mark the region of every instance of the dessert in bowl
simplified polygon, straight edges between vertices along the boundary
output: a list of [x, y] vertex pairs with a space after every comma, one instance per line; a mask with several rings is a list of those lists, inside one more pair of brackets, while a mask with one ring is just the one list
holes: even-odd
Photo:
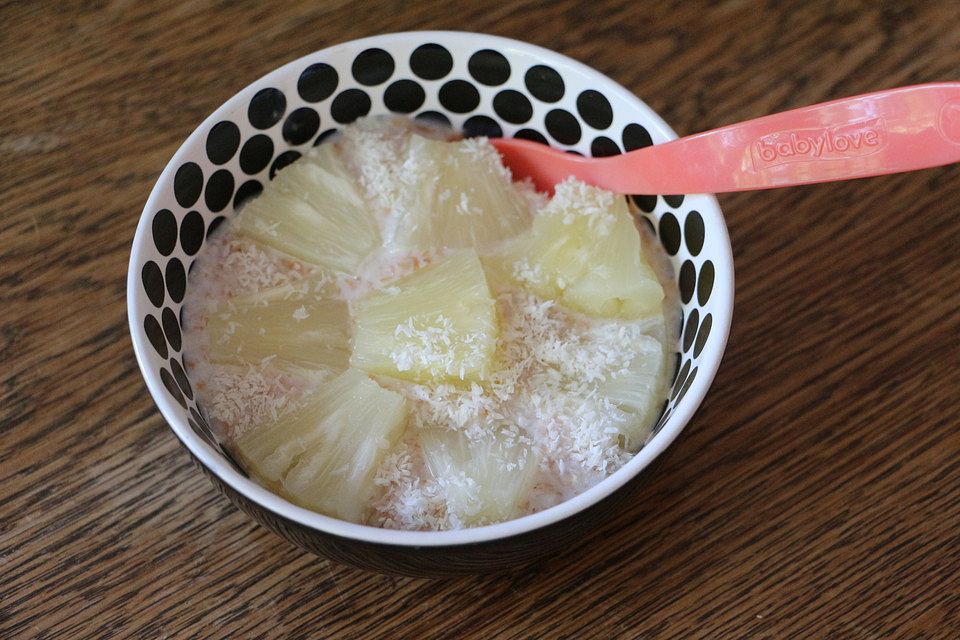
[[[364, 466], [362, 485], [374, 475], [381, 481], [363, 489], [365, 503], [317, 501], [297, 490], [316, 478], [317, 463], [309, 474], [308, 453], [322, 458], [326, 450], [315, 442], [292, 455], [303, 458], [298, 474], [294, 458], [280, 456], [273, 486], [261, 462], [280, 448], [275, 442], [266, 456], [238, 445], [227, 411], [214, 409], [203, 360], [191, 346], [199, 324], [192, 322], [191, 300], [199, 300], [213, 256], [224, 250], [226, 235], [273, 195], [274, 187], [350, 137], [350, 129], [389, 115], [445, 126], [466, 136], [520, 136], [584, 154], [608, 154], [665, 141], [676, 136], [648, 107], [614, 82], [575, 61], [531, 45], [480, 34], [423, 32], [379, 36], [332, 47], [283, 66], [235, 95], [191, 135], [162, 174], [146, 206], [135, 240], [129, 271], [129, 314], [136, 354], [151, 393], [176, 434], [220, 489], [248, 514], [296, 544], [321, 555], [374, 570], [421, 575], [438, 575], [503, 569], [550, 552], [595, 524], [598, 512], [613, 509], [625, 486], [671, 442], [696, 410], [719, 364], [729, 326], [732, 302], [732, 260], [722, 217], [714, 197], [638, 195], [604, 200], [606, 206], [630, 206], [641, 233], [663, 258], [660, 282], [669, 303], [661, 339], [664, 401], [635, 421], [638, 429], [609, 433], [626, 454], [599, 474], [567, 491], [530, 493], [501, 502], [463, 500], [438, 519], [400, 519], [395, 509], [373, 507], [389, 488], [383, 465], [403, 439], [403, 430], [394, 426], [374, 464]], [[346, 352], [318, 386], [315, 413], [322, 413], [357, 385], [369, 389], [367, 404], [381, 389], [413, 404], [411, 387], [441, 381], [461, 390], [466, 383], [485, 389], [495, 360], [470, 358], [466, 351], [437, 369], [437, 360], [396, 348], [397, 331], [378, 330], [377, 314], [390, 309], [375, 298], [399, 289], [403, 299], [415, 300], [429, 274], [450, 264], [448, 286], [469, 289], [470, 275], [486, 280], [487, 300], [494, 300], [499, 277], [520, 289], [607, 322], [640, 320], [629, 295], [614, 295], [620, 307], [596, 301], [603, 282], [586, 279], [558, 295], [528, 281], [538, 264], [517, 265], [538, 255], [536, 245], [511, 246], [506, 257], [491, 260], [504, 247], [480, 241], [479, 253], [417, 253], [414, 267], [379, 276], [379, 290], [359, 291], [348, 305]], [[321, 311], [288, 296], [279, 306], [297, 323]], [[364, 228], [354, 226], [332, 245], [349, 251], [364, 246]], [[438, 429], [416, 446], [450, 454], [447, 432]], [[512, 307], [508, 300], [490, 311], [493, 325], [502, 327]], [[302, 359], [309, 345], [278, 348], [288, 360]], [[217, 342], [231, 343], [229, 314], [224, 313]], [[433, 468], [457, 466], [456, 456], [433, 455]], [[528, 471], [540, 465], [520, 455], [508, 467]], [[400, 225], [400, 235], [417, 236], [418, 225]], [[260, 226], [259, 242], [269, 245], [269, 224]], [[426, 327], [410, 325], [408, 338], [421, 337]], [[585, 192], [584, 186], [566, 185], [557, 192]], [[244, 357], [269, 358], [277, 353], [252, 353], [249, 346]], [[525, 475], [515, 486], [542, 486]], [[637, 343], [639, 336], [628, 333], [623, 350]], [[247, 236], [257, 238], [257, 224], [247, 224]], [[308, 239], [299, 250], [308, 252], [319, 244]], [[315, 292], [330, 285], [329, 280], [310, 284]], [[242, 357], [223, 366], [250, 366]], [[549, 317], [526, 319], [542, 327]], [[419, 296], [440, 306], [440, 296]], [[447, 493], [439, 506], [457, 502]], [[509, 415], [498, 428], [510, 429]], [[457, 228], [443, 232], [457, 238]], [[393, 422], [410, 422], [409, 414]]]

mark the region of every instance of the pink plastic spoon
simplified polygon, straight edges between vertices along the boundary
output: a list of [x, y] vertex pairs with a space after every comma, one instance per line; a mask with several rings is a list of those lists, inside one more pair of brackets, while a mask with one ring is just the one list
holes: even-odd
[[586, 158], [556, 150], [538, 143], [517, 139], [491, 139], [516, 177], [530, 177], [538, 188], [547, 191], [569, 176], [615, 192], [645, 194], [714, 193], [762, 189], [857, 178], [916, 170], [960, 161], [960, 82], [941, 82], [898, 88], [837, 100], [750, 120], [612, 157]]

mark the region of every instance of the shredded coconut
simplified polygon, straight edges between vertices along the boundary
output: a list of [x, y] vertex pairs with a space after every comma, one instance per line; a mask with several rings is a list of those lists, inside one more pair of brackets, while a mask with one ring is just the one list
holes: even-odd
[[[369, 524], [395, 529], [442, 530], [477, 524], [485, 488], [456, 468], [434, 473], [429, 472], [418, 435], [428, 429], [456, 433], [472, 446], [499, 442], [504, 449], [486, 447], [492, 464], [505, 476], [533, 467], [534, 479], [521, 510], [539, 511], [576, 495], [620, 468], [633, 454], [625, 449], [622, 428], [629, 416], [609, 398], [604, 386], [624, 375], [639, 354], [642, 335], [665, 340], [663, 318], [639, 322], [591, 320], [530, 293], [512, 290], [497, 295], [498, 333], [496, 364], [483, 381], [466, 383], [463, 374], [485, 358], [480, 336], [456, 335], [455, 322], [443, 315], [413, 318], [395, 327], [395, 346], [388, 355], [399, 371], [424, 370], [460, 378], [456, 383], [418, 383], [392, 378], [376, 378], [380, 385], [403, 395], [410, 413], [409, 425], [397, 445], [383, 437], [375, 443], [382, 459], [375, 476], [376, 493], [367, 511]], [[474, 203], [477, 190], [440, 188], [438, 172], [449, 170], [411, 147], [410, 126], [368, 118], [344, 130], [335, 143], [373, 212], [384, 244], [361, 263], [357, 273], [330, 280], [306, 265], [231, 233], [228, 223], [209, 240], [189, 288], [184, 327], [184, 353], [210, 421], [228, 439], [276, 419], [324, 380], [327, 373], [283, 370], [270, 358], [244, 366], [209, 364], [202, 357], [211, 339], [225, 344], [240, 326], [226, 313], [223, 334], [209, 337], [202, 329], [219, 305], [230, 311], [232, 298], [287, 286], [291, 295], [336, 295], [350, 302], [373, 290], [401, 295], [394, 281], [447, 255], [444, 246], [416, 252], [396, 241], [415, 233], [429, 238], [432, 222], [415, 208], [427, 192], [434, 202], [464, 216], [484, 215]], [[513, 183], [532, 214], [561, 216], [563, 224], [586, 223], [591, 233], [608, 234], [615, 219], [609, 212], [614, 196], [570, 179], [558, 185], [550, 202], [529, 183]], [[479, 161], [497, 177], [511, 179], [493, 146], [484, 138], [471, 138], [444, 161], [451, 167]], [[541, 266], [522, 259], [505, 266], [519, 284], [536, 285], [545, 277]], [[299, 323], [311, 317], [306, 304], [294, 309], [292, 319]], [[344, 465], [331, 473], [346, 474], [351, 467]]]
[[236, 438], [248, 429], [274, 419], [293, 407], [304, 392], [304, 381], [295, 380], [270, 367], [268, 361], [246, 367], [220, 365], [215, 368], [215, 372], [205, 378], [206, 383], [203, 395], [209, 399], [206, 407], [209, 417], [215, 424], [228, 429], [231, 437]]
[[[531, 445], [539, 466], [539, 491], [554, 498], [539, 498], [529, 507], [539, 509], [582, 492], [622, 466], [633, 455], [622, 448], [619, 426], [628, 416], [603, 395], [602, 384], [624, 373], [637, 354], [638, 338], [658, 325], [649, 322], [629, 323], [609, 321], [589, 321], [551, 302], [526, 293], [513, 292], [500, 295], [497, 300], [500, 321], [499, 366], [486, 385], [416, 384], [387, 379], [382, 382], [406, 396], [412, 411], [413, 426], [417, 429], [441, 428], [461, 431], [472, 441], [481, 441], [494, 430], [505, 429], [519, 441]], [[429, 476], [418, 476], [415, 490], [442, 493], [442, 489], [428, 486]], [[390, 519], [399, 522], [409, 517], [386, 509]], [[414, 492], [414, 485], [408, 483], [404, 491]], [[505, 473], [513, 470], [510, 465], [504, 465]]]
[[412, 530], [440, 530], [451, 528], [442, 487], [435, 481], [427, 479], [418, 447], [411, 438], [406, 438], [393, 452], [387, 455], [378, 469], [374, 482], [382, 493], [373, 504], [371, 524], [386, 528]]
[[541, 215], [560, 215], [564, 224], [571, 225], [580, 217], [586, 219], [591, 232], [604, 236], [609, 235], [611, 226], [615, 223], [615, 217], [610, 211], [617, 196], [613, 193], [593, 188], [573, 178], [569, 178], [556, 186], [554, 196], [544, 208]]
[[423, 370], [447, 376], [456, 375], [463, 381], [466, 371], [480, 368], [485, 358], [482, 333], [476, 332], [459, 335], [451, 319], [439, 314], [433, 320], [411, 318], [397, 326], [394, 332], [397, 348], [390, 353], [390, 357], [399, 371]]

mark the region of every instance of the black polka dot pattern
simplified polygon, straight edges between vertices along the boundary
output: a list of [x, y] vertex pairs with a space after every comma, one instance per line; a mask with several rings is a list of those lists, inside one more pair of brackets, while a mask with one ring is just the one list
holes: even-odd
[[578, 111], [580, 115], [587, 124], [595, 129], [602, 130], [606, 129], [612, 124], [613, 118], [613, 113], [612, 108], [609, 102], [600, 92], [590, 89], [579, 94], [576, 102]]
[[699, 369], [695, 367], [691, 370], [689, 374], [686, 378], [675, 399], [675, 403], [679, 404], [682, 400], [691, 386], [695, 379]]
[[533, 108], [531, 103], [525, 95], [516, 90], [509, 89], [498, 92], [493, 100], [493, 107], [498, 116], [510, 123], [515, 124], [522, 124], [528, 122], [531, 118], [533, 114]]
[[199, 200], [203, 187], [203, 173], [199, 165], [193, 162], [187, 162], [180, 167], [177, 171], [174, 180], [174, 194], [177, 201], [181, 207], [188, 208], [192, 206]]
[[464, 80], [452, 80], [445, 83], [440, 89], [438, 96], [440, 102], [443, 107], [452, 112], [460, 114], [470, 112], [478, 106], [480, 101], [480, 95], [477, 89], [470, 83]]
[[149, 341], [161, 359], [165, 359], [169, 356], [165, 337], [160, 324], [154, 316], [148, 314], [144, 320], [144, 331]]
[[187, 279], [185, 270], [182, 262], [176, 258], [171, 258], [167, 263], [164, 270], [164, 280], [166, 284], [167, 291], [172, 301], [178, 304], [183, 301], [185, 295]]
[[213, 173], [210, 177], [207, 183], [204, 194], [206, 207], [212, 212], [218, 212], [223, 210], [230, 202], [233, 195], [234, 186], [234, 181], [233, 174], [228, 170], [222, 169]]
[[277, 172], [288, 166], [301, 157], [300, 153], [293, 150], [289, 150], [277, 156], [272, 165], [270, 171], [270, 177], [271, 181], [275, 177]]
[[169, 308], [164, 308], [161, 315], [161, 323], [167, 342], [173, 351], [180, 352], [182, 345], [182, 338], [180, 330], [180, 325], [176, 313]]
[[681, 300], [684, 304], [688, 304], [692, 299], [694, 294], [694, 290], [696, 286], [696, 270], [692, 261], [686, 259], [681, 266], [678, 279]]
[[335, 121], [341, 124], [348, 124], [368, 114], [371, 108], [371, 101], [369, 95], [365, 92], [359, 89], [349, 89], [342, 92], [335, 97], [331, 106], [331, 115]]
[[199, 425], [208, 426], [208, 422], [198, 410], [191, 407], [189, 410], [189, 412], [192, 417]]
[[632, 198], [635, 203], [642, 212], [650, 213], [654, 211], [657, 203], [657, 195], [633, 195]]
[[473, 78], [484, 85], [493, 86], [501, 85], [509, 79], [511, 66], [504, 55], [494, 50], [486, 49], [474, 53], [468, 60], [468, 71]]
[[[219, 445], [211, 429], [207, 420], [202, 415], [199, 404], [195, 402], [196, 408], [188, 406], [189, 416], [187, 420], [189, 426], [202, 440], [224, 457], [239, 474], [246, 478], [250, 477], [233, 458], [228, 451]], [[173, 363], [171, 361], [171, 368], [174, 368], [174, 378], [178, 385], [181, 381], [177, 376]], [[189, 382], [185, 377], [184, 380], [189, 390]]]
[[624, 128], [622, 135], [622, 141], [624, 150], [628, 152], [649, 146], [653, 144], [652, 138], [646, 128], [639, 124], [631, 123]]
[[660, 239], [667, 253], [672, 256], [677, 254], [680, 248], [681, 240], [681, 233], [679, 224], [676, 218], [673, 214], [668, 212], [663, 214], [659, 222], [659, 233]]
[[496, 120], [487, 116], [482, 115], [478, 115], [470, 118], [465, 121], [462, 128], [464, 135], [468, 137], [483, 136], [493, 138], [502, 137], [503, 133], [502, 129]]
[[355, 59], [351, 67], [352, 74], [358, 83], [367, 86], [375, 86], [383, 83], [392, 76], [395, 66], [393, 58], [387, 51], [377, 48], [371, 48], [360, 53]]
[[543, 65], [536, 65], [528, 69], [524, 77], [525, 84], [529, 92], [538, 100], [548, 103], [555, 103], [563, 98], [565, 91], [565, 84], [560, 74], [550, 67]]
[[252, 175], [256, 174], [264, 170], [269, 164], [272, 158], [274, 149], [274, 144], [270, 137], [262, 134], [257, 134], [248, 139], [244, 144], [240, 152], [239, 161], [240, 168], [246, 173]]
[[333, 129], [328, 129], [319, 135], [314, 142], [314, 146], [318, 146], [326, 141], [338, 133], [338, 129], [332, 128]]
[[176, 246], [177, 240], [177, 222], [175, 217], [171, 211], [167, 209], [162, 209], [155, 214], [152, 223], [152, 234], [155, 246], [158, 252], [164, 256], [168, 256], [172, 253]]
[[677, 375], [672, 394], [672, 399], [676, 399], [677, 396], [681, 388], [686, 380], [691, 366], [691, 360], [685, 360]]
[[207, 156], [211, 162], [217, 165], [225, 164], [233, 157], [239, 147], [241, 136], [239, 128], [236, 124], [230, 121], [221, 121], [212, 127], [206, 141], [206, 150]]
[[165, 298], [165, 293], [163, 273], [158, 265], [152, 261], [148, 261], [143, 266], [141, 272], [141, 278], [144, 290], [152, 304], [159, 309], [162, 306]]
[[705, 236], [705, 230], [702, 217], [699, 212], [695, 210], [691, 210], [687, 215], [684, 225], [684, 237], [688, 250], [692, 256], [698, 256], [703, 247]]
[[694, 344], [693, 357], [698, 358], [706, 344], [706, 342], [709, 337], [712, 326], [712, 315], [708, 313], [705, 316], [699, 328]]
[[669, 420], [673, 412], [668, 408], [669, 403], [668, 401], [665, 405], [660, 417], [651, 435], [656, 435]]
[[299, 76], [297, 86], [298, 93], [306, 102], [315, 103], [323, 101], [332, 95], [338, 86], [339, 78], [337, 71], [330, 65], [323, 63], [309, 65]]
[[656, 234], [656, 229], [653, 222], [649, 216], [638, 216], [644, 226], [648, 231], [651, 234], [655, 236]]
[[392, 112], [406, 114], [414, 112], [422, 106], [425, 100], [426, 95], [422, 86], [413, 80], [405, 79], [394, 81], [385, 90], [383, 98], [385, 106]]
[[173, 376], [167, 368], [160, 368], [160, 373], [161, 381], [168, 392], [185, 410], [187, 406], [186, 401]]
[[[226, 218], [223, 216], [218, 216], [212, 220], [206, 232], [206, 238], [209, 239], [219, 226], [225, 222]], [[246, 182], [244, 186], [243, 184], [239, 190], [238, 188], [238, 194], [246, 186]]]
[[567, 145], [574, 145], [581, 139], [581, 128], [577, 119], [569, 112], [562, 109], [553, 109], [547, 113], [545, 120], [545, 124], [547, 131], [557, 142]]
[[620, 149], [616, 143], [610, 138], [603, 136], [599, 136], [591, 142], [591, 156], [596, 157], [606, 157], [618, 155], [620, 153]]
[[[206, 239], [240, 208], [263, 191], [263, 183], [303, 155], [303, 146], [323, 144], [337, 134], [339, 127], [371, 114], [393, 113], [414, 117], [420, 122], [459, 129], [465, 136], [512, 137], [559, 146], [571, 154], [607, 157], [652, 146], [660, 127], [646, 122], [643, 115], [622, 107], [619, 95], [604, 92], [603, 84], [586, 84], [575, 73], [565, 77], [549, 64], [535, 63], [504, 48], [463, 49], [445, 46], [444, 36], [437, 34], [435, 42], [426, 41], [406, 49], [367, 47], [338, 67], [319, 61], [304, 65], [285, 81], [259, 90], [239, 104], [233, 113], [216, 121], [199, 137], [196, 151], [177, 166], [167, 198], [158, 202], [148, 226], [147, 239], [152, 254], [143, 259], [139, 281], [149, 305], [142, 315], [142, 332], [165, 388], [180, 406], [193, 405], [194, 393], [182, 361], [182, 305], [192, 269]], [[712, 209], [695, 198], [678, 194], [637, 194], [629, 196], [641, 227], [657, 238], [673, 261], [682, 307], [682, 319], [675, 348], [671, 397], [659, 414], [656, 431], [668, 423], [696, 378], [704, 354], [718, 332], [712, 328], [719, 321], [713, 293], [718, 275], [707, 237]], [[190, 407], [190, 426], [213, 446], [219, 448], [201, 412]]]
[[541, 143], [549, 146], [549, 142], [545, 136], [539, 132], [533, 129], [525, 129], [517, 130], [513, 137]]
[[[241, 185], [237, 190], [234, 199], [233, 206], [235, 210], [239, 210], [247, 202], [261, 193], [263, 189], [263, 185], [258, 180], [248, 180]], [[210, 234], [216, 228], [215, 225], [219, 225], [225, 218], [221, 217], [214, 220], [207, 232], [207, 238]]]
[[423, 123], [448, 128], [452, 126], [449, 118], [445, 115], [436, 111], [426, 111], [417, 115], [415, 119], [416, 120]]
[[688, 352], [692, 346], [699, 326], [699, 313], [697, 309], [692, 309], [687, 318], [682, 338], [683, 342], [682, 343], [684, 353]]
[[193, 399], [193, 392], [186, 373], [178, 360], [171, 358], [170, 363], [172, 374], [179, 388], [188, 399]]
[[293, 145], [300, 145], [312, 140], [319, 129], [320, 125], [320, 116], [314, 109], [307, 107], [302, 107], [292, 111], [284, 122], [282, 129], [282, 136], [284, 140]]
[[204, 221], [202, 215], [196, 211], [190, 211], [184, 217], [181, 223], [179, 236], [182, 249], [189, 256], [195, 255], [199, 250], [204, 239]]
[[257, 92], [250, 101], [248, 108], [248, 119], [251, 125], [258, 129], [268, 129], [278, 123], [283, 117], [286, 107], [286, 99], [283, 93], [275, 88], [266, 88]]
[[[682, 354], [678, 352], [674, 354], [674, 365], [672, 369], [671, 382], [670, 381], [671, 386], [675, 383], [680, 371], [682, 359]], [[681, 321], [681, 328], [683, 324]]]
[[705, 306], [708, 302], [713, 289], [715, 274], [715, 270], [712, 261], [708, 260], [704, 262], [701, 268], [697, 283], [697, 300], [700, 306]]
[[410, 56], [409, 65], [414, 74], [425, 80], [437, 80], [446, 77], [453, 68], [453, 58], [447, 49], [438, 44], [429, 43], [417, 47]]
[[187, 418], [188, 424], [195, 433], [208, 445], [216, 449], [221, 451], [218, 446], [210, 431], [196, 422], [193, 418]]

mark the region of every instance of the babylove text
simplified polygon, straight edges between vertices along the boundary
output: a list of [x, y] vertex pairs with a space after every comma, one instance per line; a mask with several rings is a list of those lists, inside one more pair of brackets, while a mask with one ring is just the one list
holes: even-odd
[[885, 145], [883, 122], [879, 117], [834, 128], [808, 129], [775, 132], [762, 137], [751, 146], [754, 165], [759, 169], [790, 162], [796, 162], [847, 158], [868, 155], [877, 151]]

